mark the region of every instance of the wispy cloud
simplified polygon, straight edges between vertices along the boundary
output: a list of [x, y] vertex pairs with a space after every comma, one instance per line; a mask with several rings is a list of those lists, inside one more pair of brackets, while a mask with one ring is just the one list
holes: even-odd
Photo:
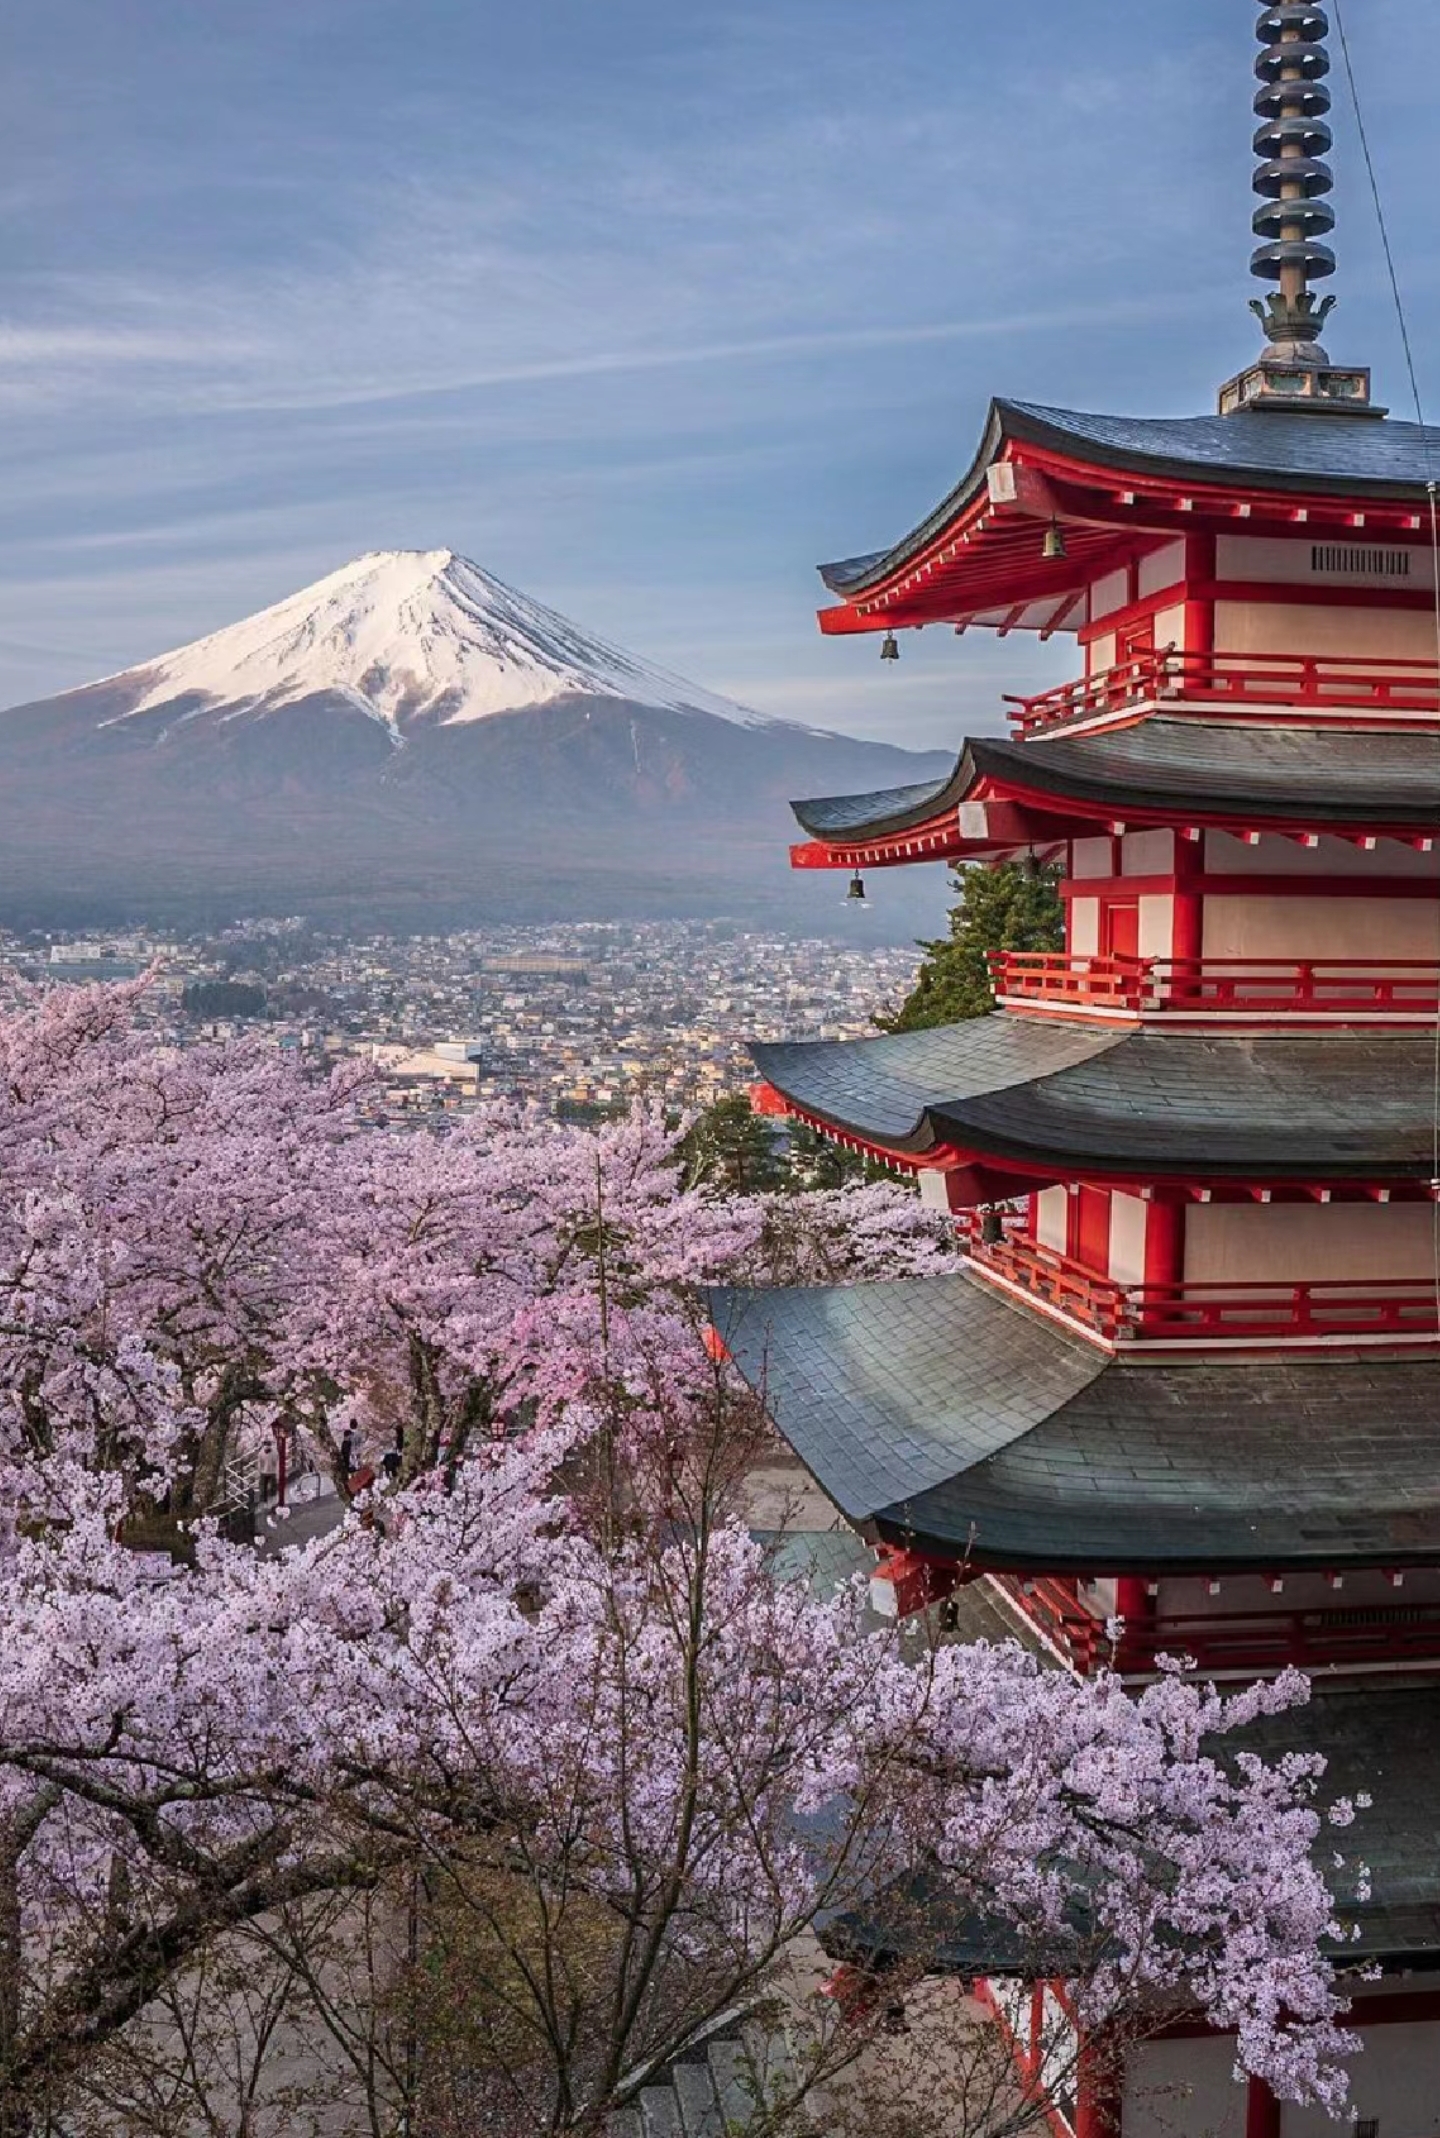
[[[929, 639], [895, 678], [814, 634], [812, 558], [870, 546], [912, 523], [965, 465], [990, 391], [1097, 406], [1200, 407], [1251, 346], [1243, 305], [1248, 228], [1248, 29], [1215, 15], [1155, 37], [1153, 0], [1032, 11], [955, 8], [952, 0], [806, 0], [677, 10], [665, 0], [547, 0], [544, 9], [473, 8], [459, 0], [255, 0], [243, 11], [175, 10], [164, 0], [57, 0], [18, 23], [0, 114], [15, 177], [0, 194], [0, 699], [83, 679], [214, 627], [368, 546], [453, 544], [673, 667], [779, 712], [934, 742], [1066, 653]], [[1381, 144], [1422, 355], [1435, 345], [1423, 80], [1440, 60], [1440, 11], [1372, 0], [1359, 57], [1399, 115]], [[1354, 167], [1341, 190], [1345, 353], [1387, 368], [1394, 337], [1379, 303], [1380, 268]]]

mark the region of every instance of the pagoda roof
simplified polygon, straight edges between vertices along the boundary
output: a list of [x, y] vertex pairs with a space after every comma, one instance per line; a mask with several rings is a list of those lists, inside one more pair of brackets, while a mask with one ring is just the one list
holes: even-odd
[[1104, 817], [1214, 818], [1360, 830], [1387, 826], [1432, 835], [1440, 808], [1440, 753], [1433, 724], [1407, 729], [1368, 731], [1159, 715], [1084, 735], [1058, 731], [1018, 739], [969, 738], [948, 778], [870, 794], [797, 801], [791, 807], [802, 828], [821, 841], [849, 846], [911, 833], [986, 793], [1030, 800], [1054, 813], [1057, 804]]
[[796, 1111], [880, 1150], [917, 1158], [949, 1149], [1007, 1161], [1048, 1176], [1083, 1166], [1124, 1177], [1260, 1180], [1425, 1179], [1433, 1175], [1433, 1042], [1418, 1035], [1242, 1036], [1102, 1028], [1003, 1012], [945, 1027], [861, 1040], [753, 1045], [750, 1051], [762, 1078]]
[[[1361, 1807], [1340, 1841], [1348, 1866], [1364, 1865], [1367, 1875], [1365, 1897], [1355, 1897], [1354, 1881], [1329, 1877], [1351, 1935], [1336, 1955], [1345, 1971], [1377, 1965], [1390, 1971], [1440, 1968], [1440, 1854], [1435, 1837], [1435, 1805], [1440, 1796], [1440, 1685], [1407, 1687], [1316, 1687], [1306, 1705], [1258, 1718], [1233, 1736], [1217, 1740], [1212, 1748], [1222, 1760], [1243, 1751], [1275, 1763], [1292, 1754], [1321, 1756], [1326, 1763], [1321, 1802], [1357, 1801]], [[833, 1958], [874, 1962], [886, 1954], [921, 1959], [927, 1972], [1030, 1977], [1038, 1972], [1036, 1940], [1004, 1922], [967, 1911], [933, 1874], [880, 1897], [868, 1913], [846, 1913], [825, 1926], [822, 1943]], [[1044, 1956], [1052, 1972], [1061, 1974], [1072, 1953], [1062, 1947]]]
[[[1082, 481], [1088, 471], [1124, 473], [1146, 483], [1172, 484], [1188, 496], [1257, 492], [1314, 499], [1364, 497], [1409, 508], [1427, 503], [1427, 483], [1440, 469], [1440, 428], [1388, 419], [1254, 411], [1221, 416], [1142, 418], [1076, 412], [1003, 399], [992, 402], [978, 454], [958, 484], [920, 524], [889, 547], [821, 567], [824, 584], [849, 604], [884, 585], [977, 508], [986, 506], [988, 469], [1007, 458], [1027, 462], [1062, 480]], [[1061, 571], [1047, 578], [1058, 591], [1070, 576]]]
[[1318, 1569], [1433, 1563], [1440, 1541], [1440, 1362], [1336, 1357], [1174, 1365], [1116, 1361], [970, 1276], [960, 1274], [898, 1283], [772, 1292], [717, 1291], [710, 1300], [714, 1326], [743, 1376], [762, 1393], [772, 1421], [841, 1512], [873, 1537], [985, 1568], [1116, 1574]]

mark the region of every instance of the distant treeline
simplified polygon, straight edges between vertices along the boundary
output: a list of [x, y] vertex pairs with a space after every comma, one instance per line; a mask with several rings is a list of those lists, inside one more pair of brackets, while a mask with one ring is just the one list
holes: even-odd
[[254, 984], [225, 980], [211, 980], [188, 984], [184, 989], [182, 1004], [185, 1014], [200, 1021], [231, 1020], [263, 1017], [266, 1011], [267, 999], [264, 988]]

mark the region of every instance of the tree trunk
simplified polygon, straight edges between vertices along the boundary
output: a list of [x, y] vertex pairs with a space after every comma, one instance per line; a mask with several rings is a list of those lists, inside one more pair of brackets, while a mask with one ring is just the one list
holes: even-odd
[[30, 2106], [16, 2096], [13, 2086], [15, 2066], [20, 2044], [23, 1967], [22, 1924], [19, 1891], [19, 1845], [12, 1821], [0, 1821], [0, 2138], [29, 2138], [36, 2125]]

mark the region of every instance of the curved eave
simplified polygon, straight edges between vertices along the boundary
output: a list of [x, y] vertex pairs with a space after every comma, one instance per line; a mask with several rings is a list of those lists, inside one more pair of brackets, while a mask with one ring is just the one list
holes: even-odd
[[819, 840], [890, 837], [919, 828], [935, 828], [948, 811], [953, 811], [968, 790], [968, 744], [948, 778], [857, 796], [826, 796], [792, 801], [790, 808], [801, 828]]
[[1063, 1022], [1000, 1015], [947, 1027], [862, 1040], [756, 1044], [749, 1050], [761, 1078], [781, 1099], [814, 1120], [888, 1154], [918, 1156], [933, 1150], [939, 1140], [935, 1118], [938, 1105], [958, 1092], [974, 1095], [1020, 1090], [1058, 1070], [1085, 1063], [1121, 1043], [1118, 1035]]
[[1433, 1177], [1432, 1056], [1430, 1041], [1412, 1036], [1246, 1037], [1114, 1030], [1002, 1013], [939, 1030], [847, 1042], [757, 1045], [750, 1050], [760, 1076], [784, 1107], [823, 1129], [898, 1162], [1011, 1173], [1040, 1182], [1072, 1178], [1122, 1182], [1423, 1185]]
[[[1140, 817], [1153, 824], [1216, 823], [1272, 824], [1278, 827], [1336, 826], [1378, 836], [1390, 833], [1433, 834], [1440, 791], [1440, 765], [1433, 728], [1391, 736], [1266, 729], [1259, 722], [1230, 724], [1154, 716], [1128, 726], [1085, 738], [1043, 737], [1018, 742], [985, 738], [968, 743], [963, 760], [970, 768], [972, 793], [992, 792], [1038, 807], [1068, 804], [1089, 818]], [[1269, 792], [1260, 779], [1246, 783], [1245, 754], [1260, 747], [1296, 753], [1311, 741], [1321, 765], [1340, 762], [1345, 753], [1356, 757], [1354, 776], [1346, 785], [1297, 779]], [[1233, 766], [1219, 779], [1201, 762], [1143, 764], [1147, 743], [1166, 744], [1173, 737], [1203, 741], [1219, 736], [1232, 751]], [[1401, 749], [1414, 761], [1393, 784], [1365, 770], [1388, 744]], [[1118, 761], [1126, 751], [1140, 759], [1132, 766]]]
[[1433, 728], [1363, 734], [1166, 713], [1078, 737], [1055, 733], [1019, 740], [971, 738], [948, 779], [921, 787], [792, 803], [792, 812], [815, 844], [792, 853], [796, 867], [897, 865], [909, 860], [977, 858], [1055, 842], [1088, 825], [1123, 821], [1131, 826], [1263, 828], [1304, 833], [1329, 830], [1366, 837], [1433, 838], [1440, 815], [1440, 761]]
[[[770, 1293], [716, 1292], [711, 1301], [714, 1324], [738, 1370], [761, 1394], [777, 1428], [842, 1513], [872, 1537], [986, 1569], [1102, 1575], [1389, 1568], [1433, 1563], [1440, 1550], [1440, 1361], [1310, 1360], [1120, 1366], [962, 1275], [899, 1284]], [[1305, 1459], [1295, 1460], [1303, 1425]]]
[[[1355, 503], [1371, 505], [1371, 530], [1402, 538], [1424, 534], [1427, 524], [1426, 468], [1440, 463], [1440, 432], [1411, 424], [1268, 412], [1172, 421], [1107, 417], [1001, 401], [992, 403], [979, 451], [961, 481], [921, 524], [888, 549], [820, 568], [822, 580], [841, 605], [819, 613], [827, 635], [917, 627], [944, 620], [1050, 632], [1075, 626], [1084, 589], [1112, 559], [1204, 523], [1210, 513], [1227, 523], [1238, 503], [1248, 507], [1257, 529], [1292, 530], [1299, 507], [1317, 528], [1352, 525]], [[1042, 554], [1043, 529], [1053, 517], [1065, 528], [1067, 557], [1048, 561]], [[991, 493], [991, 470], [1009, 462], [1020, 472], [1017, 494]]]

